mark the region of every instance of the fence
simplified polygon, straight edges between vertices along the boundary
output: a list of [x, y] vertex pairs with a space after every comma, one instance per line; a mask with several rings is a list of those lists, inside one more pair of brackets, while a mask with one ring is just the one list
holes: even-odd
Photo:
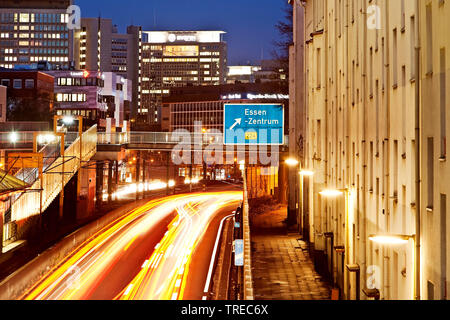
[[[31, 187], [31, 191], [24, 193], [16, 200], [12, 206], [12, 220], [15, 221], [24, 219], [31, 216], [37, 215], [47, 209], [61, 191], [63, 187], [67, 184], [80, 168], [81, 162], [88, 161], [96, 153], [97, 139], [97, 126], [94, 126], [83, 134], [81, 140], [79, 137], [65, 150], [64, 157], [58, 157], [46, 170], [41, 178], [36, 180]], [[80, 147], [82, 152], [81, 161], [80, 160]]]

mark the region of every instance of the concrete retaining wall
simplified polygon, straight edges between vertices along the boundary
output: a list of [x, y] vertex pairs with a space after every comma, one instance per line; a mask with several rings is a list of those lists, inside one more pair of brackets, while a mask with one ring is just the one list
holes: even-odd
[[37, 257], [8, 277], [0, 284], [0, 300], [12, 300], [20, 298], [29, 288], [37, 282], [50, 270], [58, 264], [71, 253], [81, 244], [97, 232], [118, 218], [130, 211], [148, 202], [150, 199], [144, 199], [126, 205], [120, 208], [115, 210], [71, 234], [54, 246], [48, 249]]

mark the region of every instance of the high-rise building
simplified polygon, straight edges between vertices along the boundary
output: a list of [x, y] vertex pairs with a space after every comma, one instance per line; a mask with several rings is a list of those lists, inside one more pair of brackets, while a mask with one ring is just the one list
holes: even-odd
[[48, 61], [55, 67], [61, 69], [68, 69], [71, 65], [73, 58], [73, 30], [70, 30], [67, 25], [69, 17], [66, 12], [68, 7], [72, 4], [71, 0], [64, 1], [46, 0], [19, 1], [7, 0], [2, 0], [0, 4], [0, 67], [12, 69], [16, 66], [28, 65], [42, 61]]
[[226, 83], [227, 45], [223, 40], [224, 31], [150, 31], [145, 33], [148, 37], [148, 41], [143, 44], [142, 57], [141, 100], [141, 104], [138, 110], [138, 124], [143, 130], [160, 124], [160, 114], [163, 96], [169, 95], [172, 88], [176, 87], [210, 85], [218, 85]]
[[111, 19], [97, 18], [81, 18], [81, 29], [76, 31], [75, 38], [75, 63], [76, 69], [83, 70], [105, 72], [113, 72], [131, 81], [133, 98], [131, 108], [131, 121], [134, 122], [135, 116], [140, 104], [140, 94], [141, 58], [143, 37], [142, 28], [138, 26], [127, 26], [127, 33], [119, 33], [117, 26], [113, 26]]
[[[450, 267], [448, 198], [450, 193], [447, 147], [449, 98], [448, 93], [450, 38], [447, 31], [450, 5], [447, 1], [353, 1], [347, 0], [337, 1], [315, 0], [304, 4], [294, 1], [294, 46], [291, 50], [291, 90], [299, 94], [294, 95], [294, 108], [305, 111], [304, 159], [300, 159], [302, 167], [314, 172], [313, 176], [302, 178], [303, 199], [298, 221], [317, 258], [316, 265], [327, 271], [343, 299], [367, 299], [404, 300], [413, 299], [448, 300]], [[304, 65], [307, 69], [302, 74], [297, 72]], [[305, 22], [299, 20], [305, 11]], [[295, 91], [305, 87], [307, 92]], [[307, 35], [302, 43], [300, 35]]]
[[113, 26], [111, 19], [97, 18], [81, 18], [81, 28], [76, 31], [74, 44], [75, 50], [75, 68], [80, 70], [111, 72], [112, 57], [111, 52]]

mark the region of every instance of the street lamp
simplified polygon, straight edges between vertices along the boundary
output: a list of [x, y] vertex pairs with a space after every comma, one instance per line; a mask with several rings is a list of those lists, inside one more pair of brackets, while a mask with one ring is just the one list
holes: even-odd
[[62, 119], [62, 120], [64, 124], [68, 125], [72, 125], [74, 122], [74, 118], [71, 116], [67, 116]]
[[[345, 195], [345, 210], [344, 208], [345, 216], [345, 242], [344, 246], [340, 247], [340, 246], [335, 247], [335, 249], [339, 249], [339, 253], [343, 254], [342, 260], [343, 264], [345, 258], [345, 264], [349, 266], [349, 223], [350, 191], [347, 187], [343, 189], [325, 189], [318, 193], [325, 198], [335, 198], [340, 196]], [[346, 286], [346, 278], [344, 274], [343, 285], [343, 290]], [[344, 270], [344, 266], [342, 266], [342, 270]], [[358, 297], [359, 292], [357, 292]], [[334, 266], [331, 267], [334, 268]], [[356, 280], [359, 281], [359, 279]]]
[[410, 239], [415, 239], [415, 235], [396, 235], [381, 234], [377, 235], [370, 235], [369, 238], [370, 241], [383, 245], [399, 245], [406, 244], [408, 243]]
[[9, 136], [9, 141], [14, 144], [19, 140], [19, 137], [17, 133], [15, 132], [11, 132]]
[[[378, 234], [376, 235], [369, 235], [369, 240], [375, 243], [382, 245], [388, 245], [392, 246], [399, 245], [403, 245], [408, 244], [409, 240], [413, 240], [415, 246], [417, 239], [417, 235], [388, 234]], [[419, 271], [416, 267], [419, 257], [415, 252], [413, 253], [414, 257], [414, 291], [415, 299], [418, 300], [420, 299], [419, 294], [420, 282], [420, 278]]]
[[289, 158], [285, 160], [285, 162], [288, 166], [293, 167], [299, 165], [299, 161], [297, 159], [291, 158]]
[[[300, 191], [296, 188], [299, 188], [297, 177], [293, 176], [295, 175], [290, 175], [289, 180], [289, 191], [287, 221], [288, 227], [294, 226], [298, 222], [299, 212], [298, 214], [299, 206], [299, 199]], [[284, 162], [288, 167], [296, 169], [296, 170], [300, 170], [300, 163], [298, 159], [292, 158], [287, 158]], [[294, 186], [295, 191], [290, 189]], [[291, 179], [295, 179], [294, 181]]]
[[314, 174], [314, 171], [306, 170], [301, 170], [299, 173], [302, 177], [307, 176], [309, 177], [314, 176], [315, 172]]
[[342, 195], [347, 191], [348, 191], [347, 189], [343, 190], [335, 189], [326, 189], [320, 192], [319, 193], [319, 194], [325, 197], [337, 197]]

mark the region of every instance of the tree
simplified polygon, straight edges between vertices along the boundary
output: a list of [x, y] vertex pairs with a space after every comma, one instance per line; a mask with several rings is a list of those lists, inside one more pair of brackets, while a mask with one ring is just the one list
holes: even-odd
[[283, 7], [284, 15], [284, 19], [279, 21], [275, 26], [280, 36], [278, 40], [274, 41], [275, 48], [276, 48], [273, 52], [274, 59], [278, 60], [284, 69], [289, 73], [289, 48], [293, 41], [293, 8], [286, 0], [282, 0], [284, 4], [284, 9]]

